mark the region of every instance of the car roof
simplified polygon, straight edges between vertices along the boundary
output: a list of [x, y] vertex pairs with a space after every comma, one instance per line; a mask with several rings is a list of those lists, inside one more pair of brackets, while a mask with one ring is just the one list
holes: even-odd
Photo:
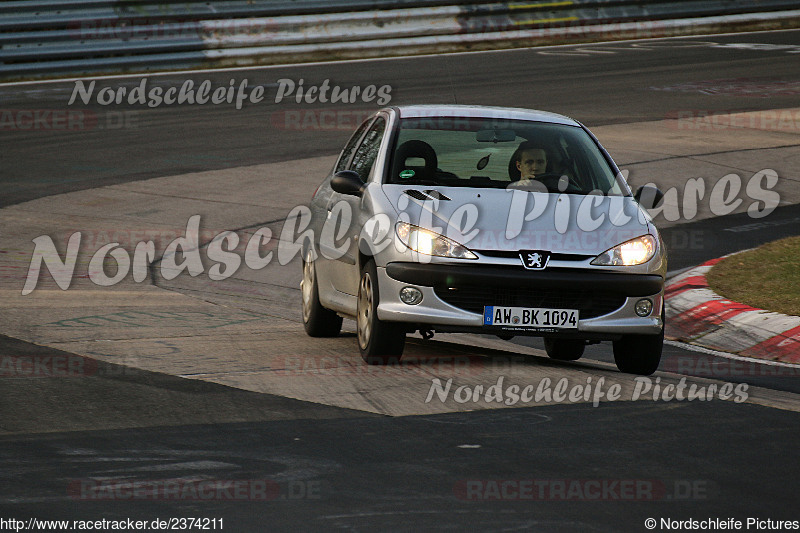
[[536, 121], [576, 126], [581, 126], [578, 122], [568, 117], [554, 113], [536, 110], [517, 108], [485, 106], [459, 105], [409, 105], [394, 107], [401, 118], [450, 117], [493, 118]]

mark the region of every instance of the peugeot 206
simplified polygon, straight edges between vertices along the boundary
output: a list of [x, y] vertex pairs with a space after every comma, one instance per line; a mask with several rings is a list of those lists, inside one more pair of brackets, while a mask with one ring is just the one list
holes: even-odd
[[343, 318], [355, 319], [360, 356], [369, 364], [386, 364], [401, 358], [407, 334], [418, 332], [426, 339], [438, 332], [461, 332], [496, 335], [506, 340], [518, 336], [541, 336], [549, 358], [577, 361], [587, 344], [611, 341], [616, 365], [623, 372], [648, 375], [658, 369], [664, 337], [664, 283], [667, 267], [665, 247], [646, 209], [657, 206], [663, 195], [653, 186], [643, 186], [633, 193], [607, 151], [583, 124], [558, 114], [520, 109], [466, 106], [406, 106], [381, 109], [360, 125], [344, 147], [330, 175], [318, 187], [309, 206], [308, 238], [303, 239], [302, 313], [306, 333], [316, 337], [336, 336], [341, 332]]

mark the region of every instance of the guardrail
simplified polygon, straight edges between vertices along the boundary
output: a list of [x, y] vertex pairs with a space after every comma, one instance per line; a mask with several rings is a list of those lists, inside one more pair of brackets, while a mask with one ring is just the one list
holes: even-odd
[[560, 0], [523, 3], [472, 1], [454, 5], [446, 0], [294, 0], [290, 2], [259, 0], [159, 2], [151, 0], [38, 0], [0, 2], [0, 80], [113, 72], [135, 72], [215, 66], [236, 66], [538, 45], [547, 43], [689, 34], [693, 32], [800, 27], [800, 3], [796, 0], [756, 0], [745, 3], [728, 0]]

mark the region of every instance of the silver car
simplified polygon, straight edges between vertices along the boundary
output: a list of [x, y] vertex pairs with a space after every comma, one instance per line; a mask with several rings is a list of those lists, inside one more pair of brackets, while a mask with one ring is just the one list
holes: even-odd
[[313, 195], [303, 247], [302, 305], [305, 330], [312, 337], [338, 336], [344, 317], [356, 320], [359, 352], [369, 364], [386, 364], [401, 358], [407, 334], [418, 331], [427, 339], [437, 332], [464, 332], [496, 335], [505, 339], [519, 335], [543, 337], [548, 356], [561, 360], [580, 359], [587, 344], [612, 340], [615, 362], [622, 372], [649, 375], [659, 367], [664, 333], [664, 280], [667, 268], [665, 247], [646, 210], [659, 204], [662, 194], [654, 187], [646, 185], [633, 194], [608, 153], [581, 123], [557, 114], [522, 109], [440, 105], [383, 108], [361, 124], [344, 147], [334, 168]]

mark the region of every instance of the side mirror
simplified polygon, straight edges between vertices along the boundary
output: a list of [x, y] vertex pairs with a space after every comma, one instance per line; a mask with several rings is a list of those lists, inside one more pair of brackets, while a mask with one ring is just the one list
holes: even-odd
[[356, 171], [348, 170], [345, 170], [335, 173], [331, 180], [331, 186], [333, 190], [341, 194], [357, 196], [361, 197], [366, 186]]
[[646, 209], [652, 209], [658, 206], [662, 202], [664, 195], [658, 188], [652, 185], [646, 185], [638, 188], [633, 196], [641, 206]]

